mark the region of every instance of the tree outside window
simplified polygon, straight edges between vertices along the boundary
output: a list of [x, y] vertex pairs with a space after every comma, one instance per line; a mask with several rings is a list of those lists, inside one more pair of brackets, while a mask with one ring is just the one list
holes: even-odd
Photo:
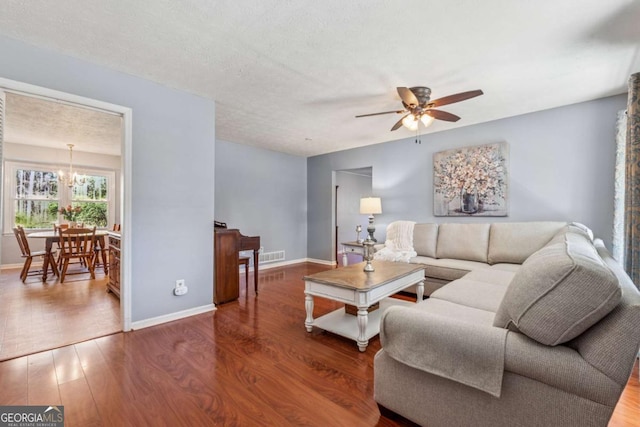
[[77, 185], [72, 188], [72, 207], [80, 206], [82, 209], [78, 216], [77, 221], [82, 223], [86, 226], [106, 227], [108, 223], [107, 213], [108, 211], [108, 185], [106, 176], [85, 176], [85, 181], [83, 185]]
[[7, 182], [9, 188], [13, 190], [6, 195], [14, 200], [7, 202], [5, 212], [9, 229], [15, 225], [20, 225], [27, 229], [52, 228], [53, 224], [64, 219], [59, 213], [59, 207], [65, 206], [80, 207], [81, 211], [75, 220], [87, 226], [106, 227], [114, 214], [113, 197], [115, 174], [110, 171], [92, 171], [85, 175], [83, 184], [74, 186], [70, 189], [58, 183], [57, 172], [53, 171], [53, 166], [7, 162], [7, 169], [11, 182]]
[[57, 176], [55, 172], [30, 169], [17, 169], [15, 175], [15, 197], [14, 201], [15, 225], [21, 225], [25, 228], [49, 228], [57, 219], [58, 195], [58, 187]]

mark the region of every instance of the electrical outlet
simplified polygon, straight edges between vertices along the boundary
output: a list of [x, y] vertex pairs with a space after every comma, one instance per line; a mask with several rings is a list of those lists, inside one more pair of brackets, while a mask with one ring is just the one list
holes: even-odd
[[174, 295], [179, 296], [185, 295], [188, 291], [188, 289], [185, 283], [185, 279], [180, 279], [176, 280], [175, 285], [174, 292], [173, 290]]

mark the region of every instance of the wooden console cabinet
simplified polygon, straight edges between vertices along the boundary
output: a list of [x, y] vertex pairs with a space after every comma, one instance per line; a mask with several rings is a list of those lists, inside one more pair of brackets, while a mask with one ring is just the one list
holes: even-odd
[[121, 267], [120, 263], [121, 257], [121, 238], [120, 233], [110, 232], [108, 236], [109, 258], [109, 278], [107, 286], [107, 291], [113, 292], [116, 296], [120, 297], [120, 275]]

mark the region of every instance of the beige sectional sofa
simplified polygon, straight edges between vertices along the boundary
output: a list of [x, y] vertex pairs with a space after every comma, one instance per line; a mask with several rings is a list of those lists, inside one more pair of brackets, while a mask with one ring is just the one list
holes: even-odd
[[640, 292], [604, 247], [584, 226], [555, 222], [530, 223], [456, 224], [417, 224], [414, 228], [414, 248], [419, 255], [410, 261], [424, 263], [429, 298], [411, 307], [392, 307], [383, 314], [380, 331], [382, 348], [374, 360], [374, 396], [383, 411], [391, 411], [422, 425], [435, 426], [606, 426], [630, 374], [640, 345]]
[[515, 271], [529, 256], [549, 242], [554, 235], [568, 225], [564, 222], [523, 222], [519, 223], [484, 223], [468, 224], [464, 223], [426, 224], [415, 224], [413, 236], [414, 247], [418, 256], [410, 261], [425, 264], [425, 295], [429, 295], [434, 291], [453, 280], [459, 279], [474, 269], [490, 267], [507, 271]]

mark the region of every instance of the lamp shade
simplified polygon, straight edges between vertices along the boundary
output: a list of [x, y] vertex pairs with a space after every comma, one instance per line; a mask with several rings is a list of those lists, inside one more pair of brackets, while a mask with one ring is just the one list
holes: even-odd
[[366, 214], [370, 215], [375, 214], [382, 214], [381, 205], [381, 199], [377, 197], [369, 197], [365, 198], [360, 198], [360, 214]]
[[420, 119], [420, 120], [423, 124], [426, 127], [430, 126], [433, 123], [434, 119], [434, 118], [426, 114], [423, 114]]
[[402, 120], [403, 125], [409, 129], [415, 132], [418, 128], [418, 124], [419, 122], [417, 118], [412, 114], [407, 114]]

